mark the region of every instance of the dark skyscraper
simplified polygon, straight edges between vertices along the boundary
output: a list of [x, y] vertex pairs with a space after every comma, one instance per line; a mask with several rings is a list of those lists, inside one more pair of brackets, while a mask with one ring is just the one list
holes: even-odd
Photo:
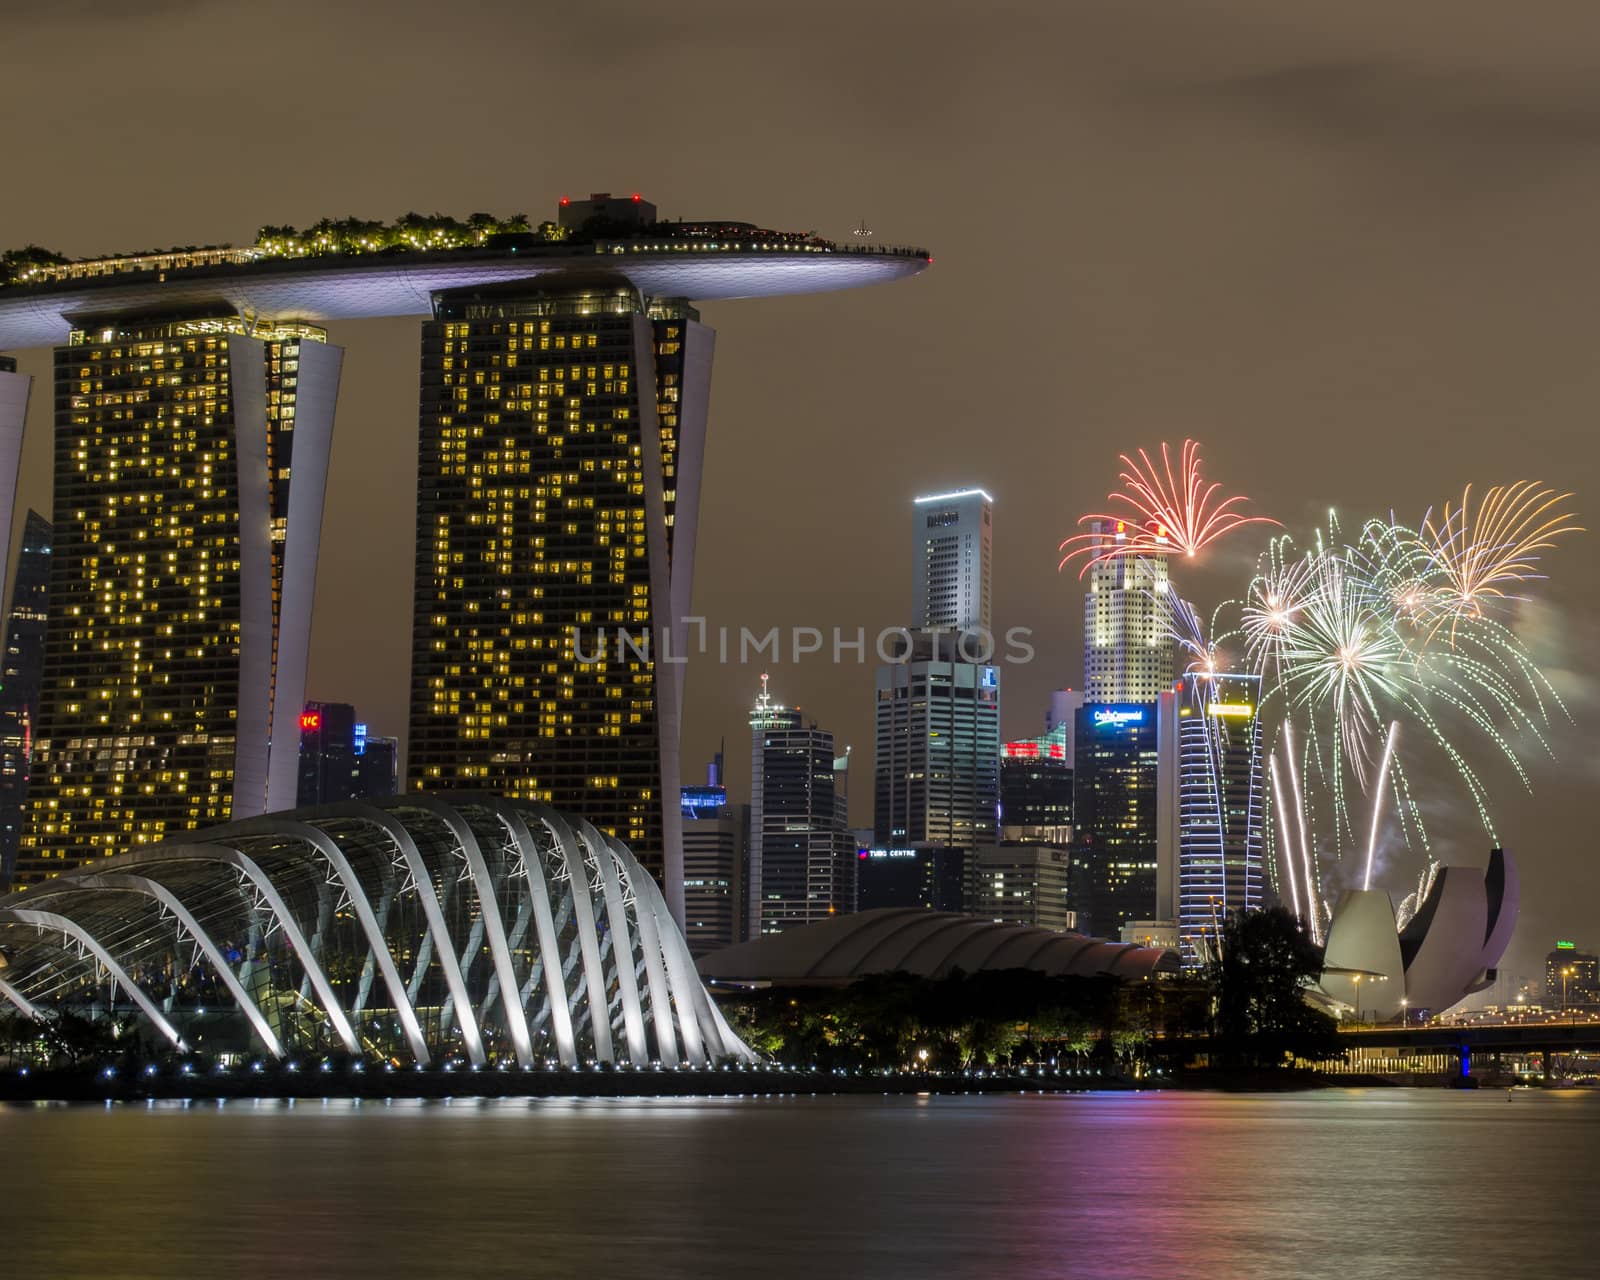
[[359, 760], [356, 754], [355, 709], [348, 703], [308, 702], [299, 718], [300, 737], [297, 806], [333, 803], [354, 798], [357, 794]]
[[839, 794], [848, 757], [836, 757], [833, 734], [803, 721], [800, 711], [771, 702], [764, 675], [762, 693], [751, 713], [752, 753], [749, 931], [753, 937], [820, 921], [835, 913], [855, 909], [855, 855]]
[[3, 664], [0, 668], [0, 886], [8, 884], [15, 864], [25, 812], [32, 741], [37, 719], [50, 569], [51, 524], [32, 509], [27, 515], [6, 628]]
[[1064, 843], [1073, 820], [1073, 725], [1063, 723], [1044, 736], [1005, 743], [1002, 749], [999, 777], [1002, 839]]
[[300, 735], [298, 805], [307, 806], [356, 799], [382, 799], [396, 794], [397, 741], [393, 738], [369, 737], [366, 724], [356, 720], [355, 708], [347, 703], [309, 702], [299, 718]]
[[1160, 818], [1165, 815], [1158, 796], [1158, 702], [1124, 704], [1087, 703], [1076, 710], [1075, 737], [1073, 851], [1069, 899], [1079, 929], [1115, 938], [1127, 922], [1158, 919], [1161, 843]]
[[918, 848], [860, 848], [856, 855], [856, 910], [863, 911], [886, 907], [916, 907], [940, 911], [963, 912], [967, 907], [968, 850], [925, 846]]
[[722, 780], [722, 754], [718, 752], [708, 771], [705, 785], [684, 786], [681, 790], [684, 854], [685, 939], [696, 956], [745, 939], [745, 887], [749, 806], [730, 804]]
[[681, 619], [687, 612], [713, 335], [686, 305], [646, 300], [619, 275], [578, 275], [438, 295], [434, 319], [424, 325], [413, 658], [408, 788], [433, 791], [464, 788], [545, 801], [623, 839], [679, 905], [682, 886], [678, 745], [683, 666], [658, 661], [664, 641], [684, 653]]
[[398, 739], [386, 736], [361, 736], [362, 725], [358, 724], [356, 744], [356, 797], [364, 799], [381, 799], [398, 794]]
[[328, 452], [342, 352], [307, 324], [250, 324], [233, 314], [181, 318], [128, 318], [81, 329], [55, 353], [56, 410], [54, 520], [50, 611], [28, 818], [16, 876], [24, 885], [81, 862], [185, 831], [294, 804], [298, 740]]

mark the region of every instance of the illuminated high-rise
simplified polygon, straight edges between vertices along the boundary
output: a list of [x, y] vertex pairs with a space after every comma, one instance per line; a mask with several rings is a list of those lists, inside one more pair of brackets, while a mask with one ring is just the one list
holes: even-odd
[[916, 498], [913, 504], [912, 546], [914, 574], [913, 627], [986, 633], [990, 628], [993, 499], [982, 489], [971, 489]]
[[1178, 830], [1175, 788], [1166, 783], [1177, 771], [1176, 695], [1171, 690], [1152, 702], [1118, 704], [1084, 703], [1075, 708], [1071, 888], [1068, 896], [1080, 929], [1116, 937], [1129, 922], [1173, 920]]
[[3, 577], [3, 567], [9, 565], [9, 551], [12, 519], [19, 471], [24, 427], [32, 380], [30, 376], [18, 372], [16, 360], [0, 354], [0, 577]]
[[437, 294], [433, 319], [424, 324], [408, 789], [485, 791], [577, 812], [628, 844], [682, 910], [678, 743], [684, 665], [663, 660], [669, 648], [683, 655], [713, 336], [686, 304], [646, 300], [626, 278], [611, 274], [577, 273]]
[[[325, 220], [306, 232], [266, 226], [252, 246], [146, 252], [78, 260], [27, 251], [0, 262], [0, 348], [57, 348], [57, 523], [75, 591], [49, 645], [56, 672], [48, 796], [31, 810], [38, 875], [95, 852], [292, 802], [304, 651], [324, 465], [304, 455], [309, 422], [326, 450], [337, 356], [309, 326], [384, 316], [424, 316], [409, 788], [482, 788], [564, 804], [633, 843], [682, 914], [677, 751], [698, 495], [713, 339], [689, 302], [824, 292], [912, 277], [933, 261], [923, 248], [849, 245], [730, 219], [660, 221], [650, 201], [601, 195], [561, 203], [557, 222], [401, 218], [395, 225]], [[0, 539], [9, 522], [30, 380], [0, 360]]]
[[765, 674], [760, 694], [750, 716], [752, 749], [747, 928], [752, 937], [819, 922], [834, 914], [856, 909], [855, 850], [842, 797], [849, 755], [836, 756], [834, 734], [804, 720], [799, 710], [772, 702]]
[[[1152, 702], [1175, 685], [1176, 655], [1169, 624], [1169, 575], [1166, 555], [1114, 556], [1094, 562], [1088, 573], [1089, 588], [1084, 597], [1084, 640], [1085, 698], [1091, 702], [1116, 703]], [[1111, 547], [1128, 535], [1121, 522], [1094, 521], [1089, 528], [1099, 539], [1097, 547]]]
[[0, 885], [8, 884], [16, 860], [25, 813], [33, 737], [38, 717], [49, 580], [52, 532], [50, 523], [35, 511], [28, 511], [13, 585], [0, 664]]
[[23, 886], [76, 864], [195, 828], [292, 806], [326, 470], [342, 352], [317, 328], [296, 322], [253, 323], [222, 310], [201, 314], [83, 322], [55, 353], [54, 545], [40, 715], [18, 880]]
[[1178, 785], [1177, 913], [1180, 946], [1185, 964], [1196, 967], [1207, 959], [1208, 947], [1229, 912], [1262, 907], [1264, 899], [1261, 731], [1258, 716], [1260, 676], [1228, 673], [1188, 673], [1177, 699]]
[[692, 955], [699, 956], [746, 939], [745, 879], [747, 874], [749, 806], [730, 803], [722, 779], [722, 754], [719, 750], [709, 767], [706, 784], [681, 787], [683, 838], [685, 916], [683, 930]]

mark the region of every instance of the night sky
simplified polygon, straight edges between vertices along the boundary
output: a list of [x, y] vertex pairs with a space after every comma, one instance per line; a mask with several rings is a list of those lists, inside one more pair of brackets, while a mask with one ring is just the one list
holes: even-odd
[[[1353, 520], [1390, 510], [1410, 522], [1463, 487], [1534, 477], [1574, 490], [1593, 523], [1600, 489], [1594, 313], [1600, 292], [1600, 17], [1589, 4], [1472, 5], [1089, 4], [529, 4], [13, 3], [2, 18], [0, 247], [36, 242], [77, 257], [190, 243], [250, 243], [259, 224], [421, 211], [553, 214], [558, 195], [642, 191], [666, 217], [726, 217], [844, 238], [864, 218], [879, 240], [927, 245], [938, 261], [914, 281], [852, 293], [706, 305], [718, 335], [695, 608], [715, 625], [878, 628], [910, 621], [909, 500], [919, 492], [977, 483], [995, 495], [996, 625], [1032, 627], [1039, 658], [1004, 672], [1005, 734], [1037, 732], [1050, 688], [1082, 683], [1078, 584], [1056, 573], [1056, 544], [1115, 481], [1118, 451], [1191, 435], [1205, 442], [1210, 473], [1295, 529], [1308, 530], [1334, 505]], [[411, 611], [418, 322], [400, 320], [332, 327], [347, 354], [321, 562], [310, 696], [355, 703], [375, 733], [404, 734]], [[1528, 751], [1536, 796], [1481, 751], [1502, 838], [1523, 860], [1523, 914], [1507, 968], [1532, 974], [1557, 935], [1600, 947], [1600, 874], [1594, 854], [1599, 587], [1589, 534], [1550, 557], [1540, 607], [1518, 621], [1577, 721], [1553, 731], [1559, 764]], [[772, 665], [773, 690], [855, 746], [853, 822], [870, 823], [872, 666]], [[719, 668], [712, 659], [690, 665], [686, 781], [726, 735], [734, 796], [747, 797], [748, 709], [761, 666]], [[1244, 533], [1178, 585], [1205, 609], [1242, 589], [1261, 539]], [[49, 382], [36, 383], [18, 512], [49, 505]], [[1483, 862], [1486, 840], [1450, 816], [1460, 787], [1426, 797], [1442, 838], [1460, 826], [1459, 861]], [[1416, 864], [1403, 856], [1385, 884], [1404, 893]], [[48, 378], [48, 353], [27, 352], [22, 369]]]

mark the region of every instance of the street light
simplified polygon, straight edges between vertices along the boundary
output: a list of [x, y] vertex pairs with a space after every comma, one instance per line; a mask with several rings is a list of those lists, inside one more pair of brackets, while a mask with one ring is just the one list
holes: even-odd
[[1360, 1027], [1360, 1018], [1359, 991], [1362, 974], [1358, 973], [1352, 977], [1354, 988], [1354, 1021], [1356, 1026]]
[[1408, 1026], [1408, 998], [1402, 997], [1400, 1002], [1402, 1010], [1402, 1026]]
[[1568, 1013], [1568, 979], [1574, 974], [1574, 969], [1571, 965], [1561, 968], [1562, 986], [1562, 1011], [1564, 1014]]

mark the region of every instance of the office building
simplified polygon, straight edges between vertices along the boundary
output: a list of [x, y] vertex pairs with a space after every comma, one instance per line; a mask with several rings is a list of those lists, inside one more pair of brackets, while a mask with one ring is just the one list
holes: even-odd
[[913, 628], [990, 633], [991, 626], [992, 498], [980, 488], [916, 498], [913, 503], [913, 559], [914, 571]]
[[1176, 773], [1178, 826], [1177, 917], [1181, 957], [1188, 968], [1205, 964], [1213, 949], [1210, 945], [1230, 911], [1259, 909], [1264, 904], [1263, 831], [1264, 797], [1260, 725], [1258, 715], [1260, 677], [1242, 673], [1186, 673], [1177, 696], [1178, 769]]
[[911, 659], [878, 667], [876, 679], [875, 844], [882, 847], [937, 846], [971, 850], [996, 843], [997, 833], [1000, 692], [999, 669], [994, 665], [963, 660], [954, 637], [916, 634]]
[[661, 661], [663, 645], [683, 654], [690, 574], [713, 335], [686, 305], [647, 304], [625, 277], [607, 275], [448, 292], [437, 296], [435, 317], [424, 326], [411, 715], [407, 786], [413, 790], [467, 789], [535, 800], [585, 813], [602, 831], [625, 840], [677, 902], [682, 887], [678, 738], [684, 666]]
[[959, 913], [965, 910], [968, 899], [969, 852], [965, 849], [923, 845], [912, 848], [859, 847], [856, 854], [856, 911], [866, 911], [881, 908], [919, 907], [923, 909]]
[[694, 957], [746, 939], [744, 898], [750, 812], [748, 806], [729, 803], [722, 779], [722, 755], [720, 751], [709, 767], [706, 785], [686, 785], [681, 789], [685, 911], [684, 936]]
[[296, 322], [252, 323], [225, 311], [182, 317], [123, 318], [76, 329], [55, 355], [54, 535], [42, 692], [18, 882], [24, 886], [83, 862], [199, 827], [293, 805], [297, 787], [298, 745], [327, 463], [342, 352], [326, 343], [321, 330]]
[[355, 708], [349, 704], [312, 701], [306, 704], [299, 719], [300, 741], [298, 789], [296, 804], [301, 807], [346, 801], [355, 797], [358, 776], [355, 746]]
[[1578, 949], [1573, 942], [1559, 941], [1546, 958], [1545, 1004], [1547, 1008], [1560, 1010], [1574, 1007], [1600, 1004], [1600, 961], [1594, 953]]
[[1080, 929], [1116, 936], [1130, 920], [1163, 921], [1173, 919], [1176, 875], [1177, 827], [1175, 788], [1162, 786], [1163, 779], [1175, 776], [1177, 766], [1176, 695], [1170, 691], [1152, 702], [1124, 704], [1085, 703], [1076, 710], [1071, 890], [1069, 899]]
[[771, 701], [768, 677], [762, 675], [762, 689], [750, 716], [752, 748], [749, 856], [748, 930], [751, 936], [778, 932], [854, 909], [855, 888], [849, 827], [839, 799], [838, 763], [849, 758], [836, 756], [833, 734], [803, 721], [799, 711]]
[[357, 782], [356, 794], [359, 798], [375, 800], [393, 796], [399, 793], [398, 757], [398, 739], [388, 736], [371, 736], [364, 733], [365, 726], [357, 722], [355, 743]]
[[[943, 875], [959, 862], [964, 883], [963, 908], [971, 904], [978, 849], [992, 848], [998, 840], [1000, 679], [998, 667], [992, 664], [991, 594], [993, 502], [984, 490], [968, 489], [913, 500], [913, 615], [909, 646], [897, 661], [882, 664], [876, 672], [875, 705], [874, 848], [886, 850], [943, 850], [945, 855], [936, 860]], [[858, 872], [868, 873], [868, 866], [858, 858]]]
[[367, 723], [356, 720], [356, 709], [350, 704], [315, 701], [306, 704], [299, 720], [300, 734], [299, 777], [297, 805], [302, 807], [353, 800], [377, 800], [397, 795], [397, 739], [369, 735]]
[[1067, 845], [1036, 841], [1003, 841], [998, 847], [979, 851], [976, 876], [980, 890], [978, 911], [998, 923], [1029, 925], [1059, 931], [1075, 927], [1076, 915], [1069, 909], [1070, 849]]
[[37, 722], [47, 607], [52, 532], [50, 523], [32, 509], [27, 513], [6, 626], [4, 654], [0, 661], [0, 888], [8, 885], [14, 869], [24, 820], [33, 738]]
[[[1093, 563], [1088, 572], [1089, 588], [1084, 597], [1085, 700], [1105, 704], [1153, 703], [1162, 693], [1172, 690], [1176, 676], [1176, 653], [1170, 626], [1168, 561], [1165, 555], [1113, 556]], [[1128, 536], [1121, 522], [1094, 521], [1089, 530], [1101, 540], [1095, 546], [1112, 545]]]
[[1002, 841], [1067, 844], [1072, 823], [1074, 726], [1070, 719], [1041, 736], [1004, 743], [999, 765], [1000, 827]]

